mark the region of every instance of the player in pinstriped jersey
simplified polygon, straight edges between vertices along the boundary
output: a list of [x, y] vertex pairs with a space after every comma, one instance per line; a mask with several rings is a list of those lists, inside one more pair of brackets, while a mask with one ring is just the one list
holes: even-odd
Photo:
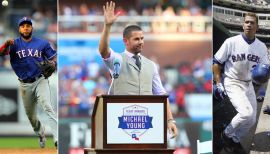
[[44, 77], [40, 68], [37, 63], [41, 62], [47, 59], [56, 66], [56, 52], [51, 46], [48, 41], [36, 37], [32, 37], [32, 33], [33, 29], [31, 19], [27, 17], [23, 17], [23, 18], [19, 20], [18, 26], [20, 37], [13, 39], [7, 40], [0, 48], [0, 55], [10, 55], [10, 63], [20, 82], [20, 90], [22, 97], [25, 110], [32, 127], [39, 138], [39, 143], [41, 148], [45, 147], [46, 140], [45, 135], [45, 127], [37, 117], [36, 108], [37, 104], [40, 104], [42, 108], [45, 112], [49, 120], [49, 125], [52, 132], [55, 145], [57, 147], [58, 136], [57, 127], [57, 118], [55, 113], [52, 107], [51, 96], [49, 84], [49, 80]]
[[[250, 128], [255, 124], [256, 120], [257, 104], [256, 97], [253, 85], [251, 76], [252, 70], [257, 64], [269, 64], [268, 53], [267, 48], [264, 43], [263, 43], [255, 37], [256, 32], [258, 28], [258, 18], [255, 13], [246, 13], [244, 18], [244, 22], [243, 27], [244, 33], [227, 39], [220, 48], [214, 56], [214, 62], [213, 67], [214, 79], [216, 83], [217, 89], [222, 96], [227, 95], [238, 113], [234, 116], [230, 123], [225, 129], [222, 134], [222, 138], [225, 143], [225, 147], [229, 153], [246, 153], [240, 143], [242, 137], [246, 135]], [[221, 67], [224, 63], [224, 85], [223, 87], [221, 76]]]

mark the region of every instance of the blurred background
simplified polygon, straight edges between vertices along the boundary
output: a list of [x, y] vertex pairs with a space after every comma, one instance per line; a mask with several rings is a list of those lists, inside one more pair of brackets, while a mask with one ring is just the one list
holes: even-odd
[[[244, 0], [214, 0], [213, 3], [214, 4], [213, 9], [213, 14], [214, 20], [215, 20], [221, 23], [227, 30], [231, 35], [236, 35], [241, 33], [242, 31], [242, 25], [244, 18], [243, 18], [245, 13], [248, 12], [253, 12], [257, 14], [259, 20], [258, 25], [259, 23], [259, 28], [257, 32], [256, 37], [258, 38], [266, 44], [269, 49], [270, 45], [270, 35], [269, 37], [270, 29], [270, 0], [252, 0], [248, 1]], [[214, 52], [216, 52], [215, 49]]]
[[[124, 45], [122, 41], [122, 32], [125, 26], [129, 24], [137, 24], [141, 26], [144, 32], [145, 42], [144, 49], [142, 54], [149, 58], [158, 64], [162, 82], [165, 88], [170, 95], [171, 108], [180, 131], [177, 138], [168, 142], [168, 147], [176, 149], [175, 153], [180, 153], [187, 154], [196, 153], [196, 140], [205, 141], [212, 139], [212, 75], [211, 71], [212, 61], [212, 0], [132, 0], [128, 1], [122, 0], [116, 1], [116, 11], [121, 11], [121, 15], [111, 29], [110, 45], [113, 50], [117, 52], [124, 52]], [[107, 68], [106, 68], [98, 51], [98, 44], [103, 26], [103, 13], [102, 6], [107, 2], [104, 0], [93, 0], [89, 1], [81, 0], [59, 0], [58, 13], [58, 45], [59, 109], [59, 122], [60, 154], [79, 154], [83, 153], [83, 148], [91, 146], [91, 116], [94, 102], [97, 94], [106, 94], [111, 81]]]
[[[0, 74], [1, 78], [0, 83], [0, 148], [6, 148], [13, 147], [11, 148], [21, 147], [23, 148], [28, 147], [37, 148], [39, 147], [38, 140], [25, 113], [19, 89], [19, 82], [17, 77], [11, 67], [9, 60], [10, 60], [9, 55], [0, 58]], [[19, 37], [18, 28], [18, 22], [22, 17], [27, 16], [33, 19], [33, 36], [41, 37], [47, 39], [56, 49], [57, 37], [57, 2], [54, 0], [22, 0], [18, 1], [12, 0], [8, 0], [8, 6], [0, 6], [0, 45], [4, 44], [7, 39]], [[52, 95], [54, 101], [53, 107], [57, 112], [57, 76], [55, 72], [50, 79]], [[48, 137], [47, 147], [54, 147], [52, 138]], [[47, 119], [43, 118], [43, 114], [39, 114], [39, 116], [43, 122], [47, 123]], [[50, 135], [50, 127], [46, 128], [46, 133]], [[42, 110], [39, 105], [37, 110]]]

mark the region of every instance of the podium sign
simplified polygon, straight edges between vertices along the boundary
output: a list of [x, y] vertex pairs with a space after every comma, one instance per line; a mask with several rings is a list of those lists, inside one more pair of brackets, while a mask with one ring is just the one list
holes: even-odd
[[143, 144], [141, 143], [148, 144], [164, 144], [164, 120], [164, 104], [165, 103], [113, 103], [107, 102], [107, 112], [106, 110], [107, 116], [107, 144]]
[[[160, 96], [146, 95], [138, 95], [134, 96], [130, 95], [103, 95], [97, 97], [94, 107], [91, 120], [92, 128], [92, 151], [106, 151], [109, 153], [115, 150], [119, 152], [129, 151], [136, 150], [140, 153], [146, 153], [151, 151], [161, 153], [171, 153], [172, 150], [167, 149], [167, 124], [166, 120], [167, 112], [167, 100], [168, 96], [164, 95]], [[85, 151], [91, 151], [91, 149], [85, 149]]]

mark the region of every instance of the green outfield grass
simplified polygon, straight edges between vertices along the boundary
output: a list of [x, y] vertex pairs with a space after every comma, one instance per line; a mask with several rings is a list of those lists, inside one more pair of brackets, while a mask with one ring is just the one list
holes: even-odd
[[[0, 148], [39, 148], [38, 137], [0, 137]], [[52, 137], [46, 137], [47, 141], [46, 142], [46, 148], [54, 148], [54, 145]]]

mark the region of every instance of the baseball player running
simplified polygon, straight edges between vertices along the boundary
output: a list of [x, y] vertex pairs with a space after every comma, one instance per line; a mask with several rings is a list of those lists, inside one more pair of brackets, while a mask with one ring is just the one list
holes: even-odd
[[40, 121], [37, 116], [36, 109], [37, 104], [40, 104], [45, 112], [49, 120], [49, 125], [51, 128], [55, 145], [57, 148], [57, 122], [56, 115], [52, 107], [50, 96], [50, 90], [48, 77], [55, 71], [56, 65], [56, 52], [50, 45], [48, 41], [38, 38], [32, 36], [32, 22], [30, 18], [25, 17], [20, 19], [18, 24], [20, 37], [13, 39], [7, 40], [0, 48], [0, 55], [10, 55], [10, 63], [20, 82], [20, 90], [22, 97], [25, 110], [28, 118], [35, 132], [39, 138], [39, 146], [44, 149], [46, 140], [44, 131], [45, 131], [44, 125]]
[[[216, 83], [217, 89], [221, 96], [227, 95], [232, 103], [234, 107], [238, 112], [224, 130], [221, 135], [225, 145], [224, 150], [230, 153], [246, 153], [240, 143], [241, 138], [244, 136], [255, 123], [256, 119], [256, 114], [257, 106], [256, 97], [252, 82], [251, 73], [253, 67], [260, 63], [265, 64], [269, 64], [268, 54], [267, 49], [264, 43], [263, 43], [255, 37], [256, 32], [258, 28], [258, 17], [253, 13], [246, 13], [244, 17], [244, 21], [243, 26], [244, 33], [227, 39], [220, 48], [214, 56], [214, 61], [213, 67], [214, 79]], [[222, 64], [224, 64], [224, 87], [222, 83], [221, 66]]]

